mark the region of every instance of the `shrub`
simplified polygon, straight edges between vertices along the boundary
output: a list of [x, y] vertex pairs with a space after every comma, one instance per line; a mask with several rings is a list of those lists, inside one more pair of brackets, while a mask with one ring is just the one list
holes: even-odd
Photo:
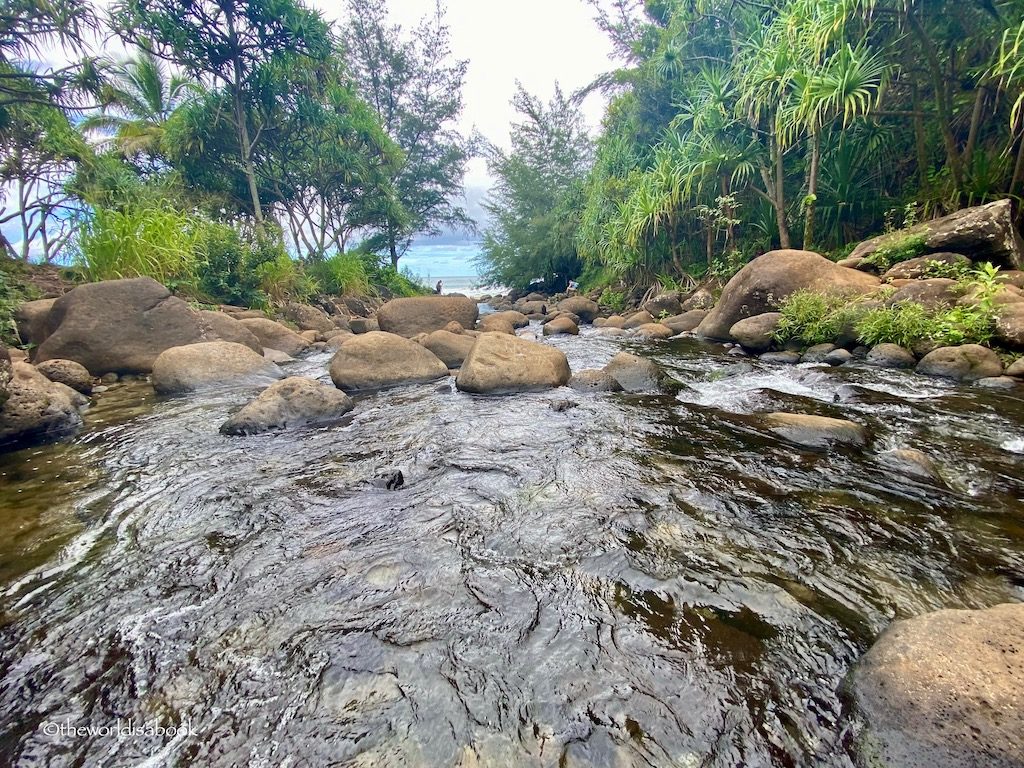
[[619, 292], [613, 291], [609, 288], [606, 288], [599, 297], [598, 302], [599, 306], [606, 307], [617, 314], [624, 310], [626, 303], [626, 296], [625, 292]]
[[889, 307], [882, 307], [867, 311], [856, 323], [856, 330], [860, 341], [869, 346], [884, 343], [892, 343], [909, 348], [917, 341], [929, 338], [934, 325], [934, 318], [924, 306], [915, 302], [906, 302]]
[[817, 293], [807, 290], [801, 290], [793, 293], [782, 302], [779, 310], [782, 316], [774, 337], [780, 343], [796, 340], [809, 346], [816, 344], [834, 342], [842, 335], [844, 330], [854, 324], [860, 312], [858, 304], [845, 297]]
[[7, 266], [5, 262], [0, 269], [0, 343], [9, 346], [20, 346], [21, 342], [14, 317], [14, 312], [23, 302], [38, 298], [38, 293], [32, 285], [18, 279], [18, 275], [7, 272]]
[[92, 220], [87, 223], [81, 236], [79, 264], [88, 280], [101, 280], [148, 276], [172, 288], [182, 285], [197, 286], [199, 272], [204, 262], [202, 227], [197, 220], [164, 202], [116, 209], [96, 208]]
[[430, 289], [423, 285], [414, 273], [407, 267], [400, 272], [392, 266], [388, 265], [379, 268], [373, 278], [373, 282], [381, 287], [383, 291], [394, 297], [409, 297], [433, 293]]
[[259, 290], [262, 295], [257, 303], [261, 303], [265, 306], [279, 306], [290, 301], [304, 302], [318, 290], [318, 285], [311, 277], [305, 274], [301, 267], [286, 251], [282, 245], [279, 252], [274, 255], [273, 259], [263, 261], [256, 266], [253, 272], [256, 278]]
[[356, 254], [348, 253], [338, 253], [330, 257], [314, 262], [308, 268], [309, 273], [316, 281], [323, 292], [335, 295], [353, 294], [364, 295], [369, 292], [369, 280], [365, 264]]
[[865, 262], [873, 265], [881, 272], [885, 272], [895, 264], [915, 258], [923, 253], [925, 249], [926, 237], [922, 235], [910, 235], [897, 238], [892, 238], [872, 253], [865, 257]]

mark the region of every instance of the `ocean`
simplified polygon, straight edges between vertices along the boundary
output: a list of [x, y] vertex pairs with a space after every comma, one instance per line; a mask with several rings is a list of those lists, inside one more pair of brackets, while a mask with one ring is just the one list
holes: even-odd
[[481, 252], [480, 245], [476, 243], [461, 243], [459, 244], [413, 244], [399, 262], [400, 269], [407, 268], [426, 285], [432, 287], [440, 280], [443, 284], [442, 293], [458, 292], [471, 296], [478, 296], [499, 291], [500, 287], [482, 285], [475, 262]]

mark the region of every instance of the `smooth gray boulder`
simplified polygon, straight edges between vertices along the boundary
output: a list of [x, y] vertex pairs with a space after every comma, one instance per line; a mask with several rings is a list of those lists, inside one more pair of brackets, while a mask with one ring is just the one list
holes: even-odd
[[775, 312], [767, 312], [740, 320], [729, 329], [729, 336], [743, 347], [752, 352], [761, 352], [769, 350], [774, 342], [774, 335], [778, 329], [783, 317], [781, 313]]
[[330, 365], [330, 374], [335, 386], [346, 391], [373, 390], [408, 383], [419, 383], [433, 381], [448, 376], [448, 366], [429, 350], [416, 342], [399, 335], [380, 331], [372, 331], [351, 337], [342, 344], [332, 359]]
[[154, 362], [152, 376], [153, 387], [159, 394], [180, 394], [227, 386], [253, 386], [266, 385], [284, 376], [277, 364], [243, 345], [232, 342], [217, 341], [175, 347], [164, 351]]
[[7, 385], [7, 397], [0, 408], [0, 450], [11, 450], [25, 446], [56, 441], [72, 435], [82, 424], [79, 408], [88, 402], [83, 396], [65, 385], [49, 380], [28, 363], [17, 362], [12, 365], [11, 378]]
[[85, 395], [90, 394], [93, 386], [93, 377], [85, 367], [75, 361], [67, 360], [52, 359], [38, 363], [36, 367], [38, 371], [51, 381], [63, 384]]
[[221, 425], [220, 433], [231, 435], [251, 435], [275, 429], [285, 429], [309, 425], [333, 423], [339, 420], [353, 408], [353, 402], [347, 395], [336, 388], [305, 377], [289, 377], [271, 385]]
[[479, 336], [456, 379], [456, 386], [461, 391], [479, 394], [492, 394], [541, 390], [563, 386], [568, 383], [571, 374], [566, 355], [554, 347], [501, 333], [484, 333]]
[[310, 347], [310, 341], [287, 327], [275, 321], [264, 318], [248, 318], [238, 321], [256, 337], [263, 348], [272, 348], [293, 357], [302, 353]]
[[458, 322], [463, 328], [470, 329], [475, 327], [480, 312], [476, 301], [467, 297], [434, 295], [428, 296], [392, 299], [377, 310], [376, 318], [380, 331], [391, 333], [409, 338], [418, 334], [444, 329], [449, 322]]
[[963, 381], [974, 381], [985, 378], [1002, 376], [1003, 370], [1002, 363], [998, 355], [991, 349], [975, 344], [966, 344], [952, 347], [941, 347], [930, 352], [918, 363], [916, 371], [921, 374]]

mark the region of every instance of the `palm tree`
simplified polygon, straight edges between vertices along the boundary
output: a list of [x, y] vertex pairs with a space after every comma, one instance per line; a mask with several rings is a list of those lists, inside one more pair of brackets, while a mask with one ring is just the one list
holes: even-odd
[[106, 105], [101, 113], [89, 117], [82, 124], [83, 130], [99, 130], [112, 133], [111, 141], [127, 158], [142, 155], [155, 157], [160, 154], [165, 125], [175, 110], [201, 88], [198, 84], [180, 75], [168, 72], [164, 63], [147, 50], [140, 50], [136, 57], [111, 66], [111, 78], [105, 89], [104, 98]]

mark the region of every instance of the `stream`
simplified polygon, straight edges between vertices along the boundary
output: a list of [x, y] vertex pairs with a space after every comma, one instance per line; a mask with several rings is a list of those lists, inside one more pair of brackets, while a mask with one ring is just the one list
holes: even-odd
[[[601, 336], [588, 326], [581, 336], [547, 339], [566, 353], [574, 371], [601, 366], [622, 349], [650, 357], [686, 386], [678, 395], [590, 394], [566, 389], [498, 397], [462, 395], [451, 380], [359, 396], [346, 420], [335, 426], [230, 438], [217, 433], [221, 422], [254, 394], [240, 389], [160, 399], [145, 382], [121, 384], [98, 396], [75, 440], [0, 457], [0, 766], [534, 766], [597, 767], [854, 766], [859, 723], [844, 691], [851, 667], [892, 620], [942, 608], [982, 608], [1024, 597], [1024, 387], [1008, 394], [865, 366], [777, 366], [728, 356], [724, 348], [687, 339], [641, 344]], [[868, 449], [819, 452], [788, 445], [759, 427], [752, 414], [779, 410], [842, 417], [864, 424], [873, 436]], [[882, 461], [885, 449], [921, 448], [938, 463], [942, 481], [908, 477]], [[323, 353], [285, 365], [286, 372], [330, 381]], [[390, 490], [384, 479], [400, 468], [405, 485]]]

